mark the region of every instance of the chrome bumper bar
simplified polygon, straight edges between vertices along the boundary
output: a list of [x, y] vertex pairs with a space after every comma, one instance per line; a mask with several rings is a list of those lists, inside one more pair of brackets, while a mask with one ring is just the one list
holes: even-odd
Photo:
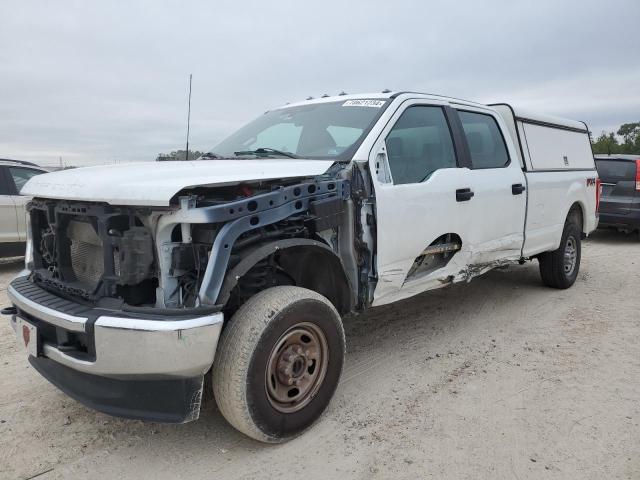
[[[223, 322], [223, 314], [218, 312], [209, 315], [173, 320], [165, 320], [122, 317], [106, 315], [98, 317], [93, 326], [95, 350], [95, 361], [80, 360], [60, 350], [54, 345], [44, 343], [38, 354], [77, 371], [93, 375], [123, 377], [131, 375], [157, 375], [177, 377], [191, 377], [204, 374], [212, 365]], [[88, 318], [72, 316], [41, 305], [17, 292], [13, 287], [9, 286], [7, 292], [11, 301], [18, 309], [18, 313], [11, 321], [12, 327], [17, 331], [17, 324], [20, 320], [20, 312], [24, 312], [39, 321], [60, 327], [73, 332], [86, 332]]]

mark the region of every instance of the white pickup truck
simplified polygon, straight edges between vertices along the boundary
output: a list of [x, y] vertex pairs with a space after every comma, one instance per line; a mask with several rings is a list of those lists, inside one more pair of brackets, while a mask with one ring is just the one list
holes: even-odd
[[597, 227], [598, 181], [586, 126], [579, 122], [523, 113], [505, 104], [489, 106], [442, 96], [405, 92], [322, 97], [273, 109], [234, 133], [197, 161], [127, 164], [62, 171], [31, 178], [21, 193], [34, 197], [29, 205], [26, 268], [7, 288], [12, 305], [4, 309], [33, 367], [63, 391], [92, 408], [114, 415], [168, 422], [183, 422], [198, 419], [205, 375], [211, 370], [214, 395], [222, 415], [236, 428], [259, 441], [280, 442], [300, 434], [321, 415], [338, 385], [346, 347], [341, 316], [470, 279], [498, 266], [537, 259], [544, 284], [565, 289], [575, 282], [580, 264], [581, 240]]

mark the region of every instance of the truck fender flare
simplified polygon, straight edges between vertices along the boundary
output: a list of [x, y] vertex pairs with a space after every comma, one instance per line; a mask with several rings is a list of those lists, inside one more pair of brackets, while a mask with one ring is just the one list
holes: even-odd
[[348, 295], [349, 300], [348, 305], [337, 306], [339, 311], [351, 308], [353, 301], [353, 293], [340, 259], [333, 250], [321, 241], [301, 238], [292, 238], [288, 239], [276, 240], [267, 243], [263, 243], [255, 247], [247, 249], [243, 254], [242, 260], [227, 272], [216, 302], [217, 305], [225, 305], [230, 298], [232, 290], [237, 284], [240, 278], [244, 275], [255, 265], [260, 261], [265, 259], [278, 251], [286, 250], [295, 247], [306, 247], [312, 249], [316, 249], [324, 255], [329, 255], [335, 259], [341, 267], [345, 285], [349, 288]]

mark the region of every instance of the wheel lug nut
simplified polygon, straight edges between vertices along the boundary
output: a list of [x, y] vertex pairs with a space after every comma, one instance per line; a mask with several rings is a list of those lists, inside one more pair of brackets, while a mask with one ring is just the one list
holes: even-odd
[[293, 385], [294, 381], [292, 378], [289, 378], [288, 381], [288, 385]]

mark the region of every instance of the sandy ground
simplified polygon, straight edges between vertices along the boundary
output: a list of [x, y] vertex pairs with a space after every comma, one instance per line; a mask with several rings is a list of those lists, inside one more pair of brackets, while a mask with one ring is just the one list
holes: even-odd
[[[305, 435], [285, 445], [269, 446], [255, 442], [234, 431], [217, 412], [212, 398], [207, 399], [199, 421], [184, 425], [162, 425], [116, 419], [90, 410], [62, 394], [30, 368], [7, 322], [0, 323], [0, 478], [149, 478], [158, 479], [189, 478], [401, 478], [510, 479], [541, 478], [640, 479], [640, 243], [637, 238], [610, 232], [597, 232], [584, 246], [582, 269], [575, 287], [563, 292], [542, 287], [536, 262], [490, 273], [466, 285], [456, 285], [346, 320], [348, 348], [345, 371], [336, 396], [320, 422]], [[6, 305], [6, 284], [22, 265], [17, 261], [0, 263], [0, 305]]]

